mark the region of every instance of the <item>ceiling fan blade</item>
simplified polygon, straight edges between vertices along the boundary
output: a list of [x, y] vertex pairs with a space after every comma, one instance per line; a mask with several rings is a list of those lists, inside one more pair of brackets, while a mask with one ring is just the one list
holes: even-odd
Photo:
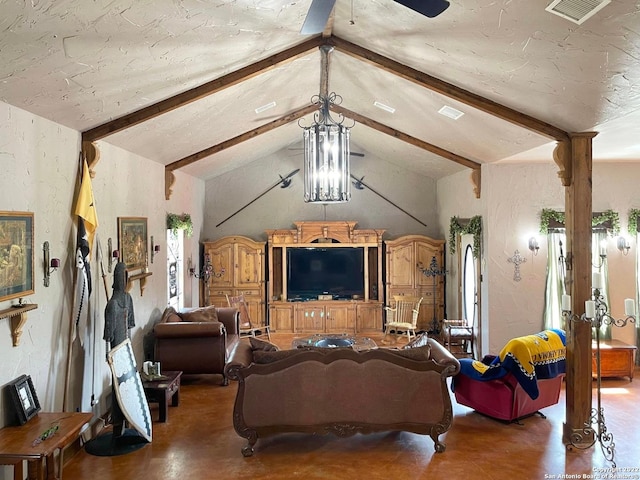
[[317, 34], [323, 32], [335, 4], [336, 0], [312, 0], [312, 2], [303, 25], [300, 32], [302, 34]]
[[430, 18], [434, 18], [444, 12], [450, 5], [449, 1], [445, 0], [394, 0], [394, 1]]

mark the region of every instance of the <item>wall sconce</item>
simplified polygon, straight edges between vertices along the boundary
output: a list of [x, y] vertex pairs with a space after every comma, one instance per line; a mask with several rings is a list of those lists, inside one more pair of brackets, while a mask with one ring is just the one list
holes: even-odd
[[111, 273], [112, 271], [112, 265], [114, 262], [114, 258], [118, 259], [117, 258], [117, 251], [113, 251], [112, 248], [112, 239], [108, 237], [107, 244], [107, 251], [109, 252], [108, 265], [108, 272]]
[[50, 282], [50, 277], [51, 273], [57, 270], [60, 266], [60, 259], [56, 258], [50, 258], [49, 249], [49, 242], [45, 241], [43, 245], [44, 261], [44, 286], [49, 288]]
[[151, 253], [150, 255], [151, 259], [151, 263], [153, 263], [155, 255], [159, 254], [160, 250], [160, 245], [154, 244], [154, 237], [152, 236], [150, 237], [151, 249]]
[[534, 256], [537, 256], [539, 249], [539, 245], [538, 241], [536, 237], [532, 237], [529, 239], [528, 246], [529, 250], [533, 253]]
[[225, 269], [221, 268], [219, 272], [215, 272], [215, 271], [211, 262], [209, 254], [205, 254], [204, 259], [204, 264], [201, 271], [198, 273], [196, 273], [195, 269], [192, 265], [192, 258], [189, 259], [189, 271], [190, 275], [194, 277], [199, 279], [203, 279], [207, 284], [212, 276], [218, 278], [222, 277], [225, 273]]
[[630, 245], [627, 239], [623, 236], [619, 236], [617, 240], [617, 247], [624, 256], [628, 255], [630, 249]]

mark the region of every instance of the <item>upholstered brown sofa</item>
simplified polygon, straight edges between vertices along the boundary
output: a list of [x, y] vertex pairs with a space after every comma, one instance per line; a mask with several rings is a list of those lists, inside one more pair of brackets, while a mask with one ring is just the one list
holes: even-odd
[[170, 307], [165, 310], [159, 323], [154, 326], [155, 343], [154, 354], [155, 360], [160, 362], [162, 371], [181, 371], [185, 374], [223, 374], [223, 385], [228, 385], [228, 379], [224, 370], [227, 359], [239, 340], [239, 315], [236, 308], [217, 308], [212, 306], [180, 312]]
[[436, 452], [444, 452], [445, 446], [439, 439], [439, 435], [447, 431], [452, 423], [452, 405], [446, 382], [447, 378], [456, 374], [460, 368], [458, 360], [439, 344], [425, 335], [413, 341], [412, 348], [403, 350], [379, 349], [359, 351], [349, 348], [319, 348], [273, 351], [265, 350], [258, 344], [268, 344], [255, 339], [242, 339], [237, 345], [225, 369], [229, 378], [239, 382], [233, 415], [234, 428], [238, 434], [249, 441], [242, 449], [243, 456], [252, 456], [257, 439], [282, 432], [331, 433], [340, 436], [349, 436], [359, 433], [365, 434], [380, 431], [405, 431], [428, 435], [433, 439]]

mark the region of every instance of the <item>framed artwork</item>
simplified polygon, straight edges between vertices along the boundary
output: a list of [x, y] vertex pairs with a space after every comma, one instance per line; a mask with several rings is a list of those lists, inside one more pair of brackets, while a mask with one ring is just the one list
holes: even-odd
[[147, 234], [147, 217], [118, 217], [118, 248], [120, 255], [120, 259], [126, 266], [127, 270], [143, 269], [147, 266], [148, 239]]
[[0, 301], [7, 300], [32, 294], [34, 293], [34, 214], [29, 212], [8, 212], [0, 211]]
[[26, 375], [22, 375], [7, 385], [9, 391], [9, 395], [16, 411], [18, 420], [20, 425], [24, 424], [37, 414], [41, 408], [37, 395], [30, 376]]

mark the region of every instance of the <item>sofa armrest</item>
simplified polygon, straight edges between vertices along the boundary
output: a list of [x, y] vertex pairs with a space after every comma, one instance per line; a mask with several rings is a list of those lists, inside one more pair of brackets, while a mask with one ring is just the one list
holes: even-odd
[[156, 338], [183, 338], [206, 337], [217, 337], [224, 336], [225, 332], [224, 325], [220, 322], [172, 322], [168, 323], [159, 323], [154, 327], [154, 331]]
[[449, 376], [453, 376], [458, 374], [460, 370], [460, 364], [459, 360], [455, 357], [443, 346], [438, 342], [432, 339], [429, 339], [429, 343], [431, 346], [431, 358], [438, 364], [450, 367], [450, 371]]
[[246, 340], [240, 340], [234, 347], [224, 368], [225, 374], [228, 378], [235, 380], [239, 380], [239, 370], [247, 367], [253, 363], [253, 351], [250, 343]]
[[236, 308], [230, 307], [220, 307], [216, 309], [217, 311], [218, 321], [224, 324], [224, 326], [228, 335], [239, 335], [240, 328], [239, 327], [239, 312]]

